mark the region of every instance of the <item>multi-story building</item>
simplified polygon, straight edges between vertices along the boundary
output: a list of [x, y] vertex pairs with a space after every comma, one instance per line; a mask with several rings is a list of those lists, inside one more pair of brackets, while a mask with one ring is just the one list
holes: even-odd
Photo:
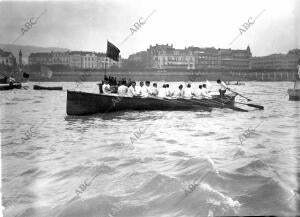
[[295, 49], [290, 51], [286, 54], [274, 54], [266, 56], [260, 57], [253, 57], [251, 60], [251, 68], [255, 70], [279, 70], [283, 69], [288, 70], [294, 70], [297, 68], [297, 64], [299, 64], [300, 58], [300, 51], [299, 49]]
[[14, 56], [11, 52], [4, 51], [0, 49], [0, 64], [1, 64], [13, 67], [14, 66], [16, 65], [16, 58]]
[[91, 52], [83, 52], [81, 53], [82, 61], [82, 68], [85, 69], [96, 69], [97, 67], [97, 57], [95, 53]]
[[68, 52], [51, 52], [52, 56], [52, 64], [68, 65], [70, 65], [70, 56]]
[[53, 63], [53, 57], [52, 53], [46, 53], [42, 52], [40, 53], [31, 53], [28, 59], [29, 60], [29, 64], [37, 64], [52, 65]]
[[29, 64], [37, 64], [52, 65], [56, 64], [63, 65], [67, 65], [71, 67], [71, 68], [84, 69], [104, 69], [106, 65], [107, 69], [116, 64], [119, 68], [121, 63], [121, 57], [118, 62], [106, 57], [106, 54], [102, 53], [89, 52], [79, 51], [70, 51], [68, 52], [61, 52], [39, 53], [34, 53], [30, 54], [29, 59]]
[[[218, 69], [241, 70], [246, 70], [250, 69], [250, 58], [252, 56], [249, 45], [246, 50], [217, 49], [213, 47], [209, 48], [190, 47], [183, 49], [174, 49], [172, 44], [171, 46], [167, 45], [158, 45], [152, 46], [147, 50], [147, 54], [142, 54], [147, 57], [146, 59], [148, 68], [169, 69], [211, 69]], [[131, 55], [129, 59], [138, 59], [139, 53], [137, 54]]]

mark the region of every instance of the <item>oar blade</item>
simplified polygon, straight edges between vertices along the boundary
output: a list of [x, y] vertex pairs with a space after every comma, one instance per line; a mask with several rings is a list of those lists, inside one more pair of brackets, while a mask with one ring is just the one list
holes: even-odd
[[264, 106], [257, 105], [253, 104], [247, 104], [248, 106], [260, 109], [260, 110], [264, 110]]

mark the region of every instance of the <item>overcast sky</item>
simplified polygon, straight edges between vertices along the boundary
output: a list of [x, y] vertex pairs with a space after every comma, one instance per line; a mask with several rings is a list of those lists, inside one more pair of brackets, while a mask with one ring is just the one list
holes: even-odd
[[[161, 44], [172, 44], [176, 48], [183, 48], [189, 46], [244, 49], [249, 45], [254, 56], [260, 56], [275, 53], [286, 53], [289, 49], [300, 48], [300, 0], [146, 0], [114, 0], [104, 1], [30, 1], [17, 2], [13, 1], [6, 2], [0, 1], [0, 43], [12, 43], [21, 33], [21, 27], [32, 18], [33, 23], [40, 14], [43, 14], [32, 27], [13, 44], [68, 48], [72, 50], [84, 50], [102, 52], [106, 52], [106, 39], [120, 48], [123, 57], [142, 50], [146, 50], [150, 45]], [[248, 19], [252, 22], [260, 13], [262, 13], [249, 28], [241, 36], [239, 29]], [[129, 28], [134, 28], [133, 24], [139, 21], [143, 22], [152, 13], [145, 24], [132, 34]], [[235, 39], [234, 43], [230, 44]]]

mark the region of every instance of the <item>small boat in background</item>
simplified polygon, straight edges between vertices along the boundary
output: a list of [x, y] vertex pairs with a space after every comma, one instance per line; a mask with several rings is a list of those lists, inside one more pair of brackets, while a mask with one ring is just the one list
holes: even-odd
[[292, 101], [300, 101], [300, 89], [288, 89], [289, 100]]
[[224, 82], [228, 85], [245, 85], [245, 83], [244, 82], [240, 82], [236, 81], [235, 83], [232, 83], [228, 81]]
[[0, 84], [0, 90], [6, 90], [17, 89], [21, 89], [22, 85], [21, 83], [13, 83], [9, 84]]
[[38, 85], [34, 85], [33, 88], [35, 90], [63, 90], [63, 87], [59, 86], [53, 87], [47, 87]]
[[292, 101], [300, 101], [300, 58], [298, 61], [298, 66], [297, 64], [298, 69], [298, 73], [295, 73], [294, 78], [294, 88], [292, 89], [288, 89], [287, 93], [288, 93], [289, 96], [289, 100]]

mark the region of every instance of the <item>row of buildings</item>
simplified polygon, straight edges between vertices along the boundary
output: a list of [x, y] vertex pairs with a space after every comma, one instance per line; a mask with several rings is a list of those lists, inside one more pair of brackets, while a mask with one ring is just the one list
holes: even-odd
[[177, 49], [173, 48], [173, 45], [160, 45], [156, 44], [155, 46], [151, 46], [146, 51], [142, 51], [129, 56], [128, 61], [143, 64], [145, 68], [164, 69], [193, 69], [200, 70], [213, 69], [217, 70], [224, 69], [239, 71], [252, 70], [250, 69], [264, 70], [268, 69], [273, 70], [277, 70], [286, 69], [291, 70], [295, 69], [300, 58], [300, 49], [295, 49], [286, 54], [274, 54], [262, 57], [253, 57], [249, 46], [244, 50], [221, 49], [211, 48], [190, 47], [183, 49]]
[[[79, 69], [102, 69], [114, 66], [121, 68], [126, 68], [131, 70], [140, 69], [171, 70], [225, 70], [239, 71], [258, 70], [295, 70], [300, 60], [300, 49], [295, 49], [290, 51], [286, 54], [275, 54], [259, 57], [253, 57], [249, 45], [245, 50], [217, 49], [213, 47], [209, 48], [190, 47], [182, 49], [176, 49], [171, 45], [157, 45], [151, 46], [146, 50], [130, 55], [128, 59], [121, 59], [117, 62], [107, 57], [105, 53], [79, 51], [31, 53], [28, 59], [30, 65], [38, 64], [49, 65], [64, 65]], [[16, 59], [12, 53], [0, 49], [0, 65], [12, 66], [16, 65]], [[19, 61], [22, 66], [22, 54], [19, 50]]]
[[109, 68], [114, 65], [120, 67], [121, 61], [117, 62], [109, 58], [107, 58], [105, 53], [88, 52], [82, 51], [69, 51], [65, 52], [55, 52], [31, 53], [29, 57], [28, 56], [28, 61], [30, 65], [36, 64], [51, 65], [66, 65], [72, 67], [70, 68], [87, 69], [104, 69], [106, 63], [106, 67]]
[[7, 51], [5, 51], [1, 49], [0, 50], [0, 64], [3, 65], [7, 66], [12, 67], [16, 65], [16, 59], [12, 53]]

